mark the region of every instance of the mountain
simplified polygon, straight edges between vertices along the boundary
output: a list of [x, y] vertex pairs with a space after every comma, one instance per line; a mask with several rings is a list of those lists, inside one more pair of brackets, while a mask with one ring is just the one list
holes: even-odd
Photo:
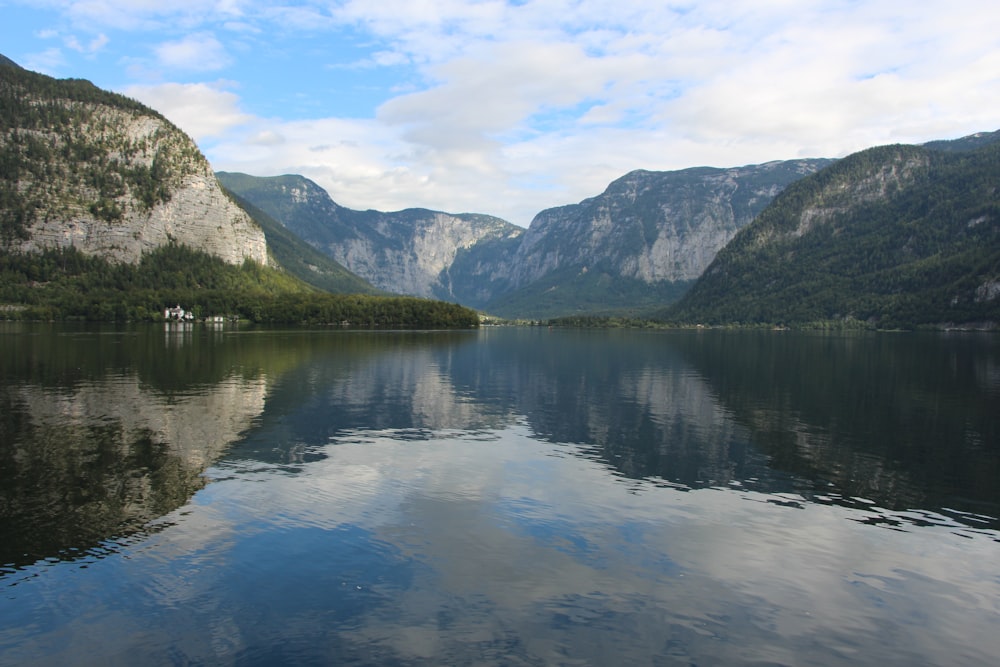
[[704, 270], [723, 246], [790, 183], [833, 162], [826, 159], [802, 159], [725, 169], [704, 167], [662, 172], [636, 170], [612, 182], [602, 194], [573, 205], [544, 210], [534, 218], [511, 263], [511, 292], [493, 304], [495, 311], [541, 316], [652, 307], [677, 299]]
[[495, 289], [496, 266], [503, 266], [524, 230], [499, 218], [476, 214], [451, 214], [423, 209], [410, 209], [389, 213], [353, 210], [336, 204], [325, 190], [309, 179], [295, 175], [262, 178], [238, 173], [218, 172], [217, 176], [223, 185], [254, 206], [264, 211], [311, 245], [379, 288], [390, 292], [455, 301], [478, 307], [484, 305]]
[[635, 171], [615, 181], [600, 196], [538, 213], [527, 232], [498, 218], [471, 214], [455, 215], [418, 209], [389, 213], [353, 210], [337, 205], [320, 186], [301, 176], [289, 175], [267, 178], [224, 172], [216, 174], [224, 185], [357, 274], [388, 291], [454, 300], [505, 316], [536, 317], [654, 307], [677, 299], [729, 240], [790, 183], [831, 163], [829, 159], [786, 161], [728, 169], [704, 167], [671, 172]]
[[126, 97], [101, 90], [89, 82], [76, 79], [60, 80], [25, 70], [5, 58], [0, 61], [0, 250], [22, 252], [69, 248], [116, 262], [137, 263], [145, 252], [170, 244], [188, 245], [218, 257], [230, 264], [242, 264], [246, 259], [266, 266], [268, 257], [265, 234], [249, 215], [223, 193], [208, 163], [192, 140], [158, 113]]
[[264, 232], [269, 253], [283, 270], [307, 284], [324, 291], [335, 293], [366, 294], [377, 294], [379, 290], [363, 279], [352, 273], [328, 256], [315, 249], [263, 211], [224, 188], [225, 192], [242, 208], [247, 211]]
[[662, 316], [678, 321], [707, 323], [802, 323], [859, 320], [879, 327], [946, 326], [988, 326], [1000, 322], [1000, 141], [994, 132], [952, 142], [935, 142], [922, 146], [893, 145], [873, 148], [849, 156], [791, 185], [723, 249], [685, 297]]
[[974, 150], [1000, 141], [1000, 130], [992, 132], [980, 132], [956, 139], [948, 140], [941, 140], [929, 142], [921, 145], [926, 148], [939, 151], [965, 151]]
[[303, 323], [372, 328], [448, 328], [478, 326], [478, 314], [464, 307], [437, 301], [376, 294], [378, 290], [308, 246], [282, 226], [258, 211], [259, 223], [222, 187], [192, 140], [156, 112], [128, 98], [101, 90], [85, 80], [60, 80], [32, 73], [5, 59], [0, 60], [0, 312], [6, 320], [162, 321], [172, 316], [166, 308], [177, 305], [177, 317], [236, 319], [274, 323]]

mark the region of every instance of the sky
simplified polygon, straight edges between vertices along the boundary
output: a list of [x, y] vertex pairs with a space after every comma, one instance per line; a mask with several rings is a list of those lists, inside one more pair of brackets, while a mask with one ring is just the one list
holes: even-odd
[[192, 137], [215, 169], [264, 176], [298, 173], [317, 182], [343, 207], [392, 211], [413, 207], [492, 214], [526, 228], [537, 212], [600, 194], [611, 181], [635, 169], [672, 170], [698, 166], [729, 167], [806, 157], [840, 157], [874, 145], [923, 142], [1000, 129], [1000, 4], [993, 0], [715, 0], [680, 2], [644, 0], [128, 0], [0, 0], [0, 52], [28, 69], [61, 78], [83, 78], [154, 107]]

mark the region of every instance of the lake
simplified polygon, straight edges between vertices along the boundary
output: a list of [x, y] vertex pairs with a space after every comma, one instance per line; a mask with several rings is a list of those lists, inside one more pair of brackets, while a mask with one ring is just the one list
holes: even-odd
[[588, 331], [502, 328], [447, 332], [366, 332], [173, 325], [120, 328], [0, 323], [0, 665], [995, 665], [1000, 655], [1000, 337], [980, 334]]

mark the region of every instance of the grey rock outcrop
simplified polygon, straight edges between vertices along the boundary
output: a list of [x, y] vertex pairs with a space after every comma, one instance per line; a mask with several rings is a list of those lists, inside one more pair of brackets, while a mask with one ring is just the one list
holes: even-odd
[[587, 268], [598, 266], [618, 277], [638, 280], [644, 283], [691, 281], [698, 277], [724, 245], [744, 227], [789, 183], [814, 172], [832, 161], [815, 159], [776, 162], [728, 169], [698, 168], [667, 172], [634, 171], [611, 183], [603, 194], [576, 204], [542, 211], [535, 218], [512, 262], [514, 287], [523, 287], [565, 267]]
[[220, 172], [216, 175], [224, 186], [273, 217], [308, 243], [380, 289], [395, 293], [456, 301], [479, 306], [494, 292], [489, 289], [477, 298], [474, 291], [485, 281], [499, 280], [496, 267], [504, 267], [524, 230], [499, 218], [476, 214], [452, 214], [422, 209], [409, 209], [397, 212], [357, 211], [337, 205], [325, 190], [309, 179], [296, 175], [261, 178], [235, 173]]
[[29, 227], [28, 238], [14, 245], [17, 250], [29, 252], [52, 248], [74, 248], [86, 254], [101, 256], [115, 262], [137, 263], [145, 253], [170, 243], [186, 245], [216, 256], [231, 264], [239, 264], [248, 259], [263, 265], [267, 264], [267, 246], [263, 232], [249, 216], [226, 196], [206, 166], [206, 173], [186, 175], [168, 202], [158, 204], [151, 210], [142, 210], [127, 201], [123, 202], [125, 211], [121, 220], [112, 222], [97, 219], [80, 204], [68, 206], [64, 215], [47, 215]]
[[248, 259], [263, 265], [269, 262], [265, 234], [246, 212], [224, 194], [207, 161], [190, 138], [160, 115], [129, 98], [102, 91], [86, 81], [53, 79], [0, 62], [0, 94], [5, 111], [0, 128], [0, 156], [4, 171], [0, 175], [0, 232], [0, 245], [9, 250], [27, 252], [69, 247], [116, 262], [138, 263], [144, 253], [170, 243], [183, 244], [238, 265]]
[[[591, 270], [599, 271], [605, 283], [624, 281], [649, 287], [644, 299], [660, 299], [659, 285], [685, 285], [696, 279], [725, 244], [791, 182], [820, 169], [832, 160], [817, 159], [784, 161], [729, 169], [699, 168], [670, 172], [634, 171], [610, 184], [603, 194], [572, 205], [541, 211], [526, 231], [500, 219], [475, 214], [450, 214], [416, 208], [392, 213], [353, 210], [338, 206], [320, 186], [301, 176], [290, 175], [266, 178], [219, 172], [222, 184], [275, 218], [306, 241], [374, 285], [391, 292], [450, 300], [507, 314], [524, 305], [504, 305], [502, 301], [544, 283], [549, 290]], [[557, 305], [544, 308], [579, 309], [565, 288]], [[587, 293], [589, 285], [576, 290]]]

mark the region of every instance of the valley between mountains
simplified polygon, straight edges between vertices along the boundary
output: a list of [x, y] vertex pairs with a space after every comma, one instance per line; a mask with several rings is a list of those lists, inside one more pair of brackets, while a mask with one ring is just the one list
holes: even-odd
[[[111, 319], [139, 319], [159, 311], [158, 300], [184, 297], [203, 310], [225, 308], [250, 318], [322, 321], [345, 316], [305, 306], [303, 294], [402, 295], [512, 319], [622, 317], [651, 319], [672, 324], [996, 328], [1000, 315], [1000, 131], [915, 146], [881, 146], [839, 159], [798, 159], [727, 168], [699, 167], [665, 172], [634, 170], [591, 198], [539, 212], [527, 230], [483, 213], [449, 213], [420, 209], [386, 212], [343, 208], [319, 185], [300, 175], [268, 177], [213, 171], [193, 141], [156, 111], [79, 79], [53, 80], [0, 57], [0, 288], [0, 303], [8, 316], [24, 313], [59, 318], [72, 310], [53, 304], [81, 292], [119, 299], [122, 307], [102, 310]], [[198, 279], [152, 260], [174, 247], [213, 258]], [[365, 321], [389, 327], [404, 321], [373, 305]], [[140, 305], [133, 298], [154, 264], [160, 267]], [[258, 301], [253, 309], [220, 297], [228, 290]]]

